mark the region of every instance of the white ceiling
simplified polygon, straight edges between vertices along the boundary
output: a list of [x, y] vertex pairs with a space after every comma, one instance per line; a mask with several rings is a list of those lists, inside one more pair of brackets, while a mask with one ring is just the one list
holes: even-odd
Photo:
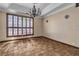
[[[33, 3], [0, 3], [0, 10], [3, 11], [13, 13], [28, 13], [29, 9], [31, 9], [33, 7]], [[40, 8], [41, 10], [41, 14], [42, 12], [41, 16], [45, 16], [49, 14], [53, 14], [54, 13], [63, 8], [67, 7], [71, 5], [71, 6], [75, 4], [67, 3], [35, 3], [36, 7], [36, 8]], [[51, 13], [51, 12], [52, 12], [53, 13]]]
[[[36, 8], [40, 8], [43, 9], [48, 5], [50, 4], [48, 3], [35, 3]], [[34, 3], [18, 3], [18, 5], [21, 5], [27, 8], [31, 8], [30, 9], [33, 7]]]
[[[0, 3], [0, 9], [5, 9], [6, 10], [11, 9], [16, 11], [20, 10], [18, 11], [26, 11], [32, 8], [34, 4], [34, 3]], [[48, 5], [50, 4], [48, 3], [35, 3], [35, 4], [36, 8], [40, 8], [42, 10], [43, 9]]]

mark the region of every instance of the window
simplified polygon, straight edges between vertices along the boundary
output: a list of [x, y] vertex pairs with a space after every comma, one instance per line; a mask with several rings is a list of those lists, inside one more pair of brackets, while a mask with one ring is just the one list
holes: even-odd
[[33, 18], [31, 17], [19, 16], [20, 15], [7, 14], [7, 36], [9, 37], [20, 36], [24, 36], [33, 35], [34, 34], [33, 30], [34, 32], [33, 25], [34, 27], [33, 22]]

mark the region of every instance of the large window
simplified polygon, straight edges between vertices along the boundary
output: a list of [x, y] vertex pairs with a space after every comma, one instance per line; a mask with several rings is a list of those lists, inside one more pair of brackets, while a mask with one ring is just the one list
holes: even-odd
[[9, 37], [20, 36], [24, 36], [33, 35], [34, 34], [33, 30], [34, 32], [33, 25], [33, 18], [31, 17], [19, 16], [20, 15], [7, 14], [7, 36]]

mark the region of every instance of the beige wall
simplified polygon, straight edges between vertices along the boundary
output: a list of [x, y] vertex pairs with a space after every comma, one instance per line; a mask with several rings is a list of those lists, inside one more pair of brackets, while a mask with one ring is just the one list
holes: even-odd
[[7, 39], [6, 38], [6, 33], [5, 35], [6, 29], [6, 19], [5, 21], [6, 17], [5, 13], [0, 12], [0, 41]]
[[[43, 21], [43, 28], [44, 30], [43, 29], [44, 35], [44, 36], [54, 39], [58, 41], [62, 42], [75, 46], [79, 47], [79, 8], [72, 7], [68, 9], [53, 15], [46, 17]], [[64, 17], [66, 14], [71, 16], [70, 17], [69, 19], [65, 19]], [[48, 23], [46, 23], [46, 20], [48, 20]]]
[[[17, 37], [7, 38], [6, 35], [6, 13], [2, 12], [0, 12], [0, 41], [6, 40], [10, 40], [20, 38], [21, 38], [23, 37]], [[34, 20], [34, 35], [32, 36], [26, 36], [28, 37], [41, 36], [42, 34], [42, 21], [40, 17], [36, 17]], [[24, 38], [25, 38], [24, 36], [23, 39]]]
[[36, 17], [34, 21], [34, 32], [35, 36], [42, 36], [43, 34], [42, 30], [43, 32], [43, 25], [42, 27], [43, 22], [42, 18], [38, 17]]

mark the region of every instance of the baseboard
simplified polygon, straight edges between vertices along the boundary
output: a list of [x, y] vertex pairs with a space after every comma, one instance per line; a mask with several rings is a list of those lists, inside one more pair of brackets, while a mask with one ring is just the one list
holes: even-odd
[[11, 39], [7, 40], [0, 41], [0, 43], [5, 42], [17, 40], [21, 40], [31, 38], [39, 38], [44, 36], [32, 36], [34, 37], [30, 37], [20, 38], [9, 40]]
[[79, 49], [79, 47], [74, 46], [69, 44], [58, 41], [54, 39], [49, 38], [44, 36], [41, 36], [47, 39], [49, 39], [62, 44], [73, 47]]

